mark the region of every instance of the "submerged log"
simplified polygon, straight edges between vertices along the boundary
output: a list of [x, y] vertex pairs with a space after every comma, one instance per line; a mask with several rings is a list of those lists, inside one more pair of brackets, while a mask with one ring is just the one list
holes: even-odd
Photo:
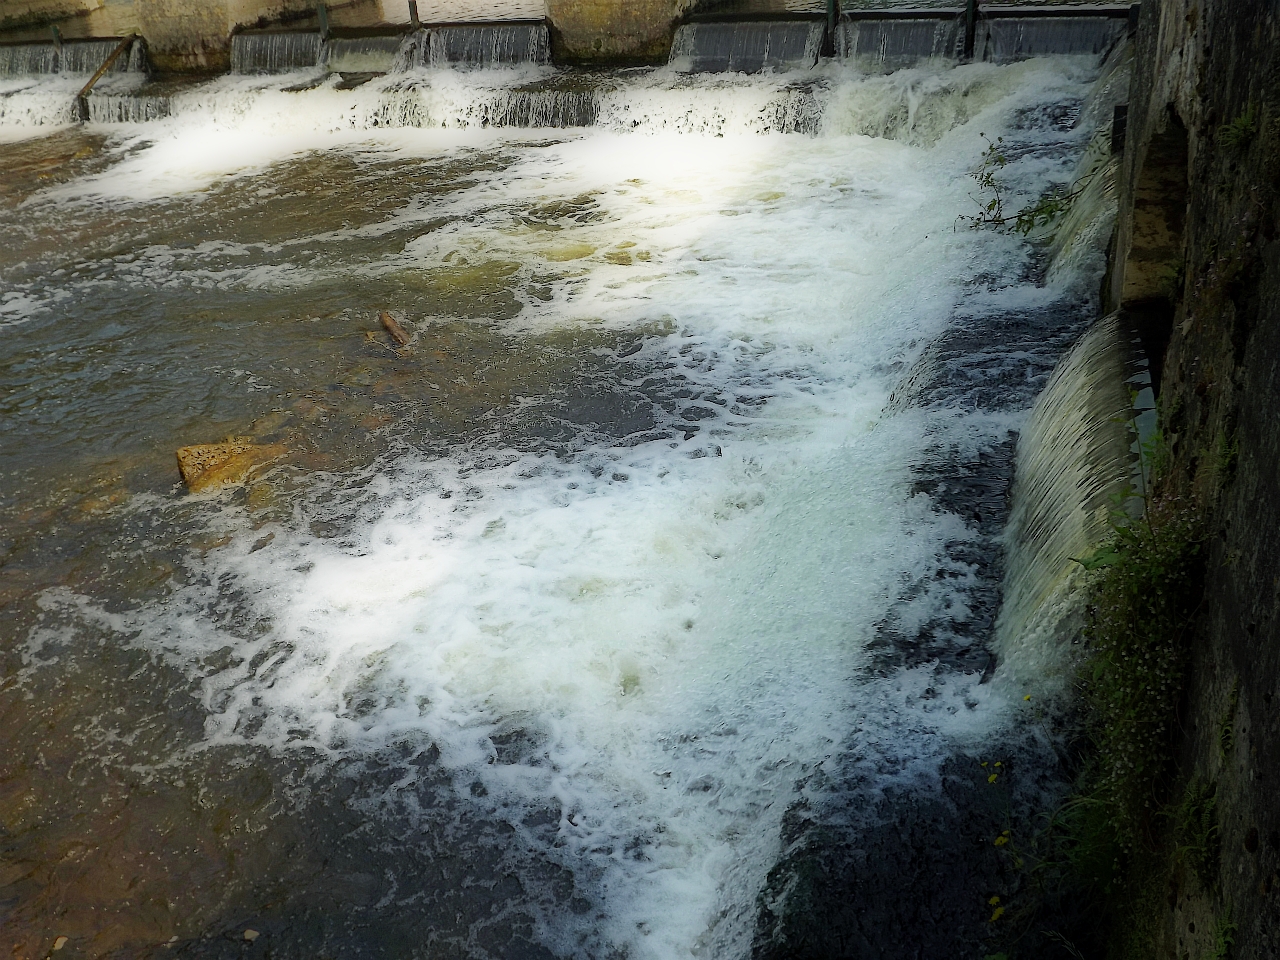
[[257, 444], [247, 437], [232, 437], [221, 443], [191, 445], [178, 449], [176, 453], [180, 473], [183, 481], [192, 492], [201, 492], [228, 485], [241, 483], [257, 468], [285, 454], [287, 448], [282, 444]]
[[410, 339], [410, 335], [387, 311], [381, 311], [379, 315], [380, 322], [389, 335], [401, 346], [407, 345]]

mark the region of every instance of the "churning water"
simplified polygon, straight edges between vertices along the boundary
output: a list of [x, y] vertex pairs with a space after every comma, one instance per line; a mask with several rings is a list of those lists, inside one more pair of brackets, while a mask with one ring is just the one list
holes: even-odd
[[[70, 131], [47, 85], [14, 90], [0, 101], [6, 168], [0, 282], [6, 637], [8, 729], [39, 731], [11, 745], [5, 821], [27, 861], [78, 864], [74, 877], [52, 866], [17, 891], [9, 922], [35, 953], [56, 901], [66, 934], [95, 952], [176, 942], [200, 957], [233, 940], [291, 955], [741, 957], [751, 952], [761, 888], [782, 851], [781, 822], [805, 782], [851, 745], [880, 757], [883, 776], [928, 785], [944, 755], [979, 755], [1054, 688], [1023, 670], [893, 661], [873, 652], [885, 632], [969, 622], [978, 566], [957, 557], [985, 534], [919, 474], [1006, 447], [1057, 356], [1091, 308], [1098, 264], [1087, 257], [1045, 288], [1028, 243], [963, 226], [985, 137], [1005, 136], [1015, 158], [1004, 173], [1013, 203], [1068, 179], [1094, 130], [1073, 122], [1097, 72], [1093, 60], [1060, 58], [1007, 66], [938, 64], [874, 78], [831, 66], [806, 77], [682, 77], [664, 70], [570, 79], [532, 65], [509, 71], [416, 71], [343, 90], [333, 80], [291, 91], [291, 78], [232, 77], [169, 93], [166, 119]], [[1081, 304], [998, 365], [1012, 386], [991, 402], [973, 385], [918, 402], [889, 401], [933, 345], [1002, 310], [1050, 316], [1061, 301]], [[176, 484], [173, 449], [233, 434], [284, 444], [288, 452], [243, 488], [193, 497]], [[574, 129], [496, 127], [495, 109], [545, 93], [579, 97]], [[390, 310], [413, 336], [399, 351], [378, 331], [378, 310]], [[62, 770], [76, 788], [38, 813], [22, 797], [47, 792]]]

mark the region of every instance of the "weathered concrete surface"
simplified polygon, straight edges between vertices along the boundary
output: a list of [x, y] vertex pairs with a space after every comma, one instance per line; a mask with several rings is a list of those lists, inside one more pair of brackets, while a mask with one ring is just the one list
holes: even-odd
[[[233, 32], [245, 28], [284, 26], [299, 29], [319, 29], [315, 0], [134, 0], [141, 33], [147, 39], [153, 64], [162, 71], [222, 71], [228, 68], [230, 41]], [[386, 14], [382, 0], [350, 0], [326, 3], [331, 27], [366, 26], [384, 22]]]
[[137, 27], [133, 0], [0, 0], [0, 41], [47, 41], [50, 37], [50, 27], [56, 24], [65, 38], [124, 36], [135, 31]]
[[[227, 70], [231, 34], [242, 29], [279, 27], [317, 29], [316, 0], [0, 0], [0, 42], [47, 40], [53, 25], [69, 38], [119, 36], [137, 32], [146, 39], [154, 66], [163, 72], [189, 71], [208, 72]], [[610, 64], [666, 61], [677, 22], [695, 6], [709, 6], [696, 0], [546, 0], [543, 10], [551, 25], [554, 56], [559, 61]], [[335, 28], [408, 24], [408, 0], [328, 0], [329, 24]], [[419, 5], [423, 21], [455, 20], [455, 5], [424, 2]], [[474, 14], [484, 5], [464, 7]]]
[[[315, 0], [0, 0], [0, 41], [48, 40], [53, 25], [67, 38], [123, 36], [136, 32], [146, 39], [152, 64], [162, 72], [218, 72], [228, 68], [231, 36], [240, 29], [282, 26], [299, 29], [318, 29]], [[328, 0], [329, 22], [333, 28], [357, 27], [408, 22], [407, 0]]]
[[1280, 5], [1275, 0], [1147, 0], [1142, 7], [1111, 297], [1147, 314], [1168, 339], [1159, 403], [1171, 461], [1165, 492], [1199, 504], [1207, 522], [1207, 574], [1190, 655], [1190, 680], [1182, 715], [1179, 778], [1171, 796], [1194, 780], [1215, 786], [1220, 852], [1212, 878], [1175, 866], [1161, 895], [1162, 913], [1150, 956], [1168, 958], [1215, 956], [1217, 932], [1237, 924], [1231, 956], [1240, 960], [1280, 956], [1280, 705], [1280, 354]]
[[692, 6], [692, 0], [546, 0], [547, 14], [552, 26], [553, 50], [555, 59], [573, 61], [651, 61], [666, 60], [677, 20]]

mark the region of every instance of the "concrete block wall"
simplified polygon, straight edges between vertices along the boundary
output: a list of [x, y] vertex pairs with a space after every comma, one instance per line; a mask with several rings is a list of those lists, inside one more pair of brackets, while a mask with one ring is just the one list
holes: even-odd
[[547, 15], [552, 25], [553, 47], [556, 58], [567, 61], [648, 61], [664, 59], [669, 49], [676, 24], [693, 4], [693, 0], [546, 0]]

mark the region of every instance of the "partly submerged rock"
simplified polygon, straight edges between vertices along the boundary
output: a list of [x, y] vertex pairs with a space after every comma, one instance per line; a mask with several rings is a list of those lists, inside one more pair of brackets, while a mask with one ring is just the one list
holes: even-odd
[[183, 480], [192, 492], [200, 492], [231, 484], [243, 482], [254, 469], [283, 455], [286, 451], [284, 444], [258, 444], [245, 437], [232, 437], [221, 443], [192, 445], [180, 448], [176, 453], [179, 469]]

